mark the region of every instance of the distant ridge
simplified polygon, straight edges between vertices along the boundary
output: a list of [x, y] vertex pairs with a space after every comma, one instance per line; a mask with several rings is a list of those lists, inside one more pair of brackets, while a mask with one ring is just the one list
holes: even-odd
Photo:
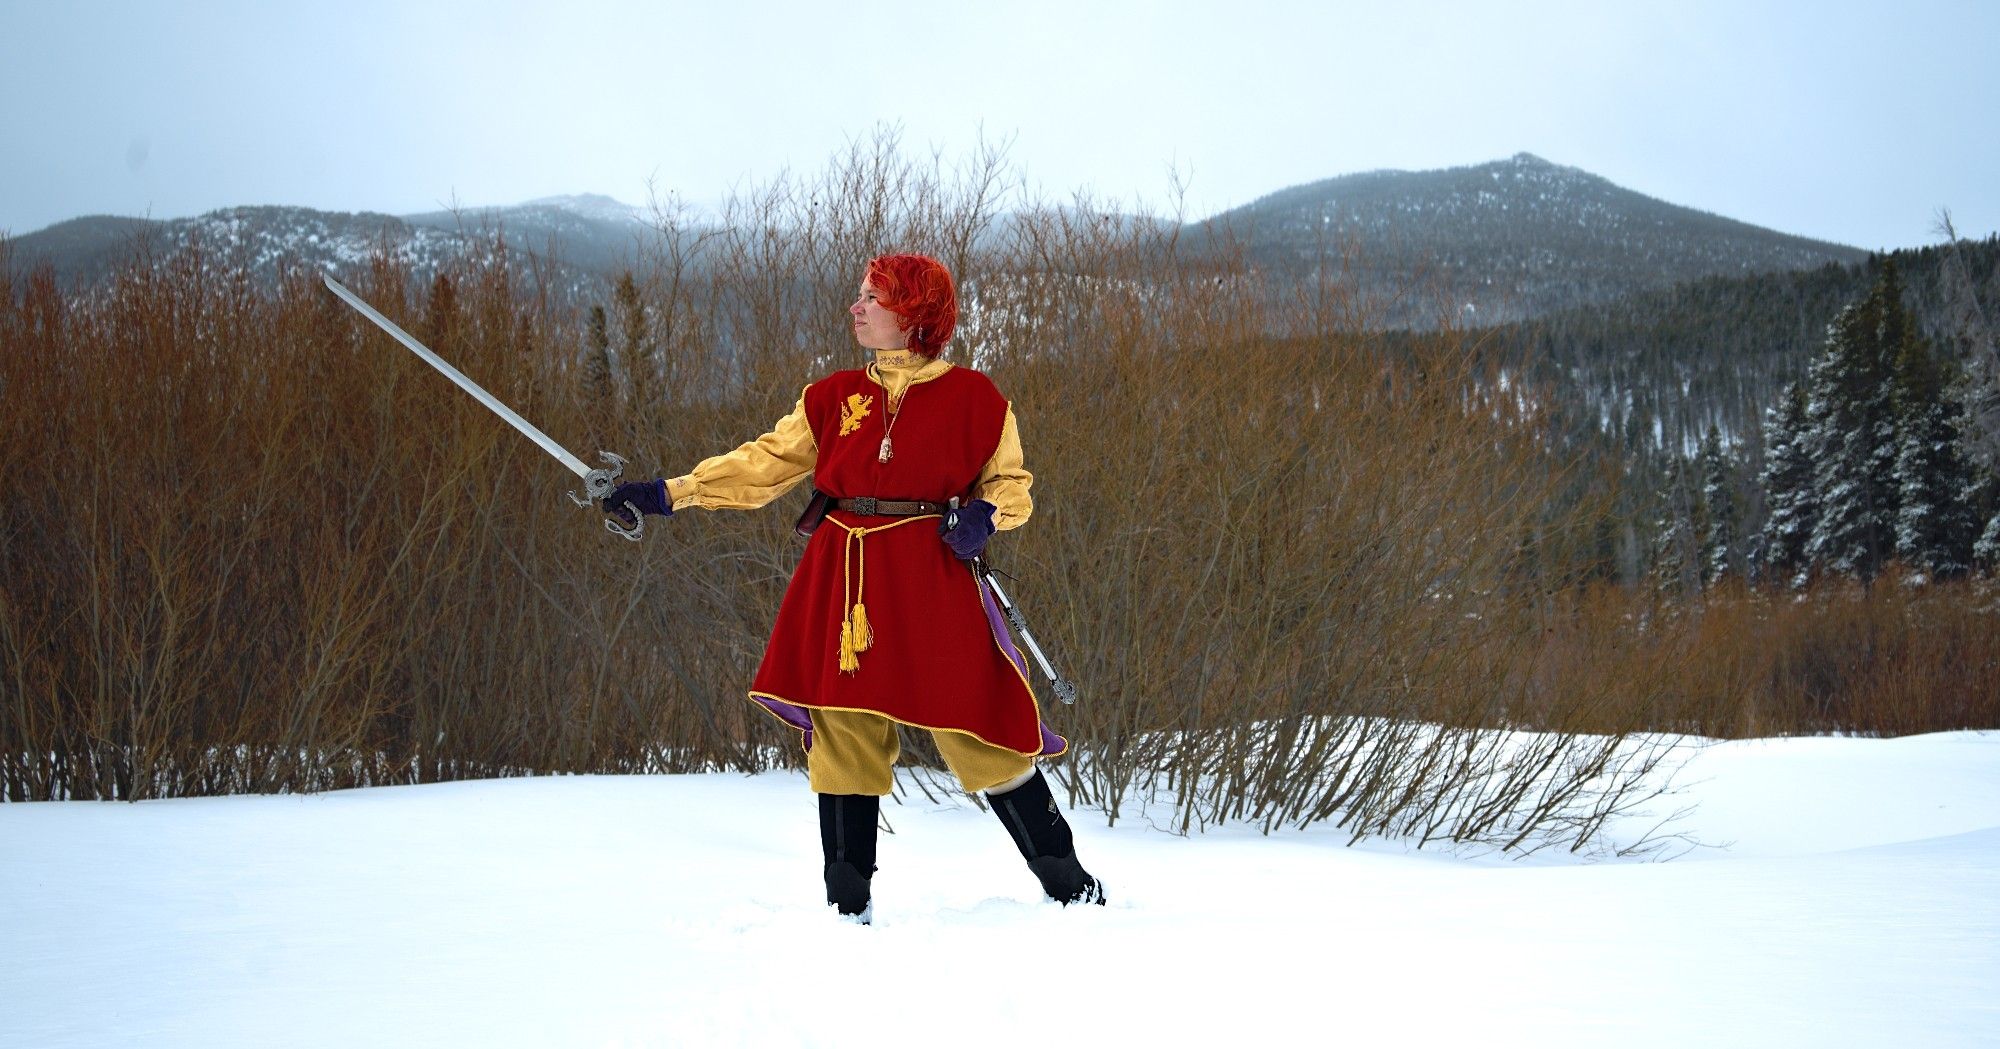
[[406, 215], [403, 220], [413, 226], [450, 233], [501, 234], [513, 249], [557, 258], [568, 267], [603, 275], [633, 266], [640, 238], [652, 229], [644, 211], [604, 195], [582, 194], [540, 198], [516, 206], [471, 208]]
[[1516, 320], [1704, 277], [1795, 270], [1862, 261], [1867, 253], [1851, 247], [1794, 236], [1651, 198], [1579, 169], [1523, 154], [1475, 166], [1417, 172], [1380, 169], [1291, 187], [1193, 225], [1200, 242], [1213, 244], [1228, 235], [1244, 245], [1252, 262], [1278, 275], [1306, 276], [1342, 265], [1343, 250], [1352, 249], [1356, 259], [1342, 282], [1376, 311], [1378, 321], [1392, 326], [1436, 324], [1443, 306], [1452, 323], [1481, 325]]
[[598, 274], [631, 266], [640, 237], [649, 228], [642, 210], [604, 196], [587, 194], [542, 199], [518, 206], [456, 209], [409, 215], [330, 212], [301, 207], [267, 206], [224, 208], [193, 218], [164, 220], [93, 216], [70, 220], [11, 240], [14, 266], [24, 269], [47, 262], [65, 286], [86, 288], [126, 266], [143, 243], [152, 257], [165, 259], [197, 242], [221, 264], [243, 266], [255, 279], [273, 279], [283, 266], [347, 267], [362, 263], [382, 249], [408, 266], [422, 280], [453, 258], [491, 249], [496, 236], [504, 238], [510, 250], [545, 260], [578, 288]]
[[[1587, 172], [1523, 153], [1502, 161], [1433, 171], [1370, 171], [1294, 186], [1182, 229], [1183, 243], [1201, 247], [1241, 246], [1252, 263], [1280, 283], [1330, 274], [1378, 327], [1483, 326], [1530, 318], [1707, 277], [1793, 271], [1865, 259], [1859, 249], [1780, 233], [1644, 196]], [[347, 265], [386, 247], [422, 280], [456, 253], [490, 250], [497, 235], [586, 297], [600, 297], [603, 283], [634, 264], [652, 227], [645, 211], [601, 194], [549, 196], [515, 206], [463, 208], [398, 216], [325, 212], [293, 207], [228, 208], [195, 218], [163, 221], [100, 216], [76, 219], [11, 240], [17, 269], [48, 262], [67, 286], [88, 286], [130, 261], [137, 236], [147, 236], [157, 259], [196, 241], [267, 276], [281, 265]]]

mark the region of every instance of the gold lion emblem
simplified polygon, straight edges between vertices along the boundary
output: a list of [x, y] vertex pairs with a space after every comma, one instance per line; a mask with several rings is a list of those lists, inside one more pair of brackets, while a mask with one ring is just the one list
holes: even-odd
[[867, 396], [857, 393], [849, 395], [841, 409], [841, 426], [838, 434], [845, 437], [859, 429], [863, 421], [870, 413], [874, 398], [871, 394]]

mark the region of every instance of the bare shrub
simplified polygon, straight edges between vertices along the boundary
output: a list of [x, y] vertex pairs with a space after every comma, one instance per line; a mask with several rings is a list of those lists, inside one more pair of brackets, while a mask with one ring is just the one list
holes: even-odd
[[[1274, 286], [1224, 230], [1193, 253], [1165, 222], [1078, 198], [1058, 206], [1010, 190], [1000, 149], [985, 147], [957, 166], [905, 156], [891, 133], [856, 143], [815, 177], [787, 176], [736, 195], [718, 226], [662, 201], [647, 256], [597, 323], [557, 301], [501, 244], [417, 287], [390, 249], [343, 280], [574, 451], [619, 450], [639, 475], [671, 474], [761, 433], [815, 377], [858, 362], [843, 317], [865, 258], [889, 249], [936, 253], [960, 275], [965, 317], [951, 353], [989, 372], [1014, 400], [1040, 497], [1033, 522], [995, 547], [1039, 636], [1082, 688], [1078, 705], [1044, 710], [1076, 747], [1058, 774], [1115, 818], [1133, 789], [1172, 799], [1178, 828], [1249, 819], [1269, 828], [1332, 819], [1351, 833], [1505, 848], [1586, 847], [1608, 819], [1652, 798], [1664, 732], [1917, 731], [1993, 720], [1993, 632], [1948, 589], [1812, 595], [1797, 605], [1742, 592], [1683, 607], [1590, 579], [1590, 548], [1619, 482], [1556, 451], [1541, 430], [1542, 392], [1464, 333], [1373, 334], [1333, 248], [1310, 286]], [[573, 478], [298, 272], [272, 293], [202, 250], [155, 261], [140, 247], [121, 279], [99, 293], [65, 296], [47, 273], [0, 272], [0, 462], [12, 480], [0, 512], [0, 794], [8, 798], [111, 798], [290, 790], [556, 772], [753, 771], [800, 761], [795, 738], [742, 699], [799, 549], [789, 534], [796, 497], [760, 514], [682, 514], [637, 546], [613, 540], [559, 495]]]

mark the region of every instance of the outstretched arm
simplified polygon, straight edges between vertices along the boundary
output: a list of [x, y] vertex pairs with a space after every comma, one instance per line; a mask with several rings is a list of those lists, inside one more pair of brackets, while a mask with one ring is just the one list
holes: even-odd
[[767, 433], [729, 452], [703, 460], [687, 474], [666, 480], [666, 491], [674, 511], [695, 507], [706, 509], [756, 509], [776, 500], [813, 473], [818, 451], [807, 418], [803, 390], [796, 407]]

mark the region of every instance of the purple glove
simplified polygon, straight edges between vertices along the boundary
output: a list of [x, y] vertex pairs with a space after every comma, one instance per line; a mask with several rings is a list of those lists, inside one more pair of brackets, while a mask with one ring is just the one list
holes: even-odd
[[981, 556], [995, 529], [993, 522], [995, 506], [986, 500], [975, 500], [947, 516], [945, 524], [941, 524], [939, 531], [943, 540], [960, 560], [972, 560]]
[[617, 518], [629, 528], [639, 523], [624, 506], [627, 502], [642, 513], [670, 517], [672, 513], [671, 504], [667, 497], [664, 478], [640, 482], [629, 482], [618, 485], [603, 502], [603, 511]]

